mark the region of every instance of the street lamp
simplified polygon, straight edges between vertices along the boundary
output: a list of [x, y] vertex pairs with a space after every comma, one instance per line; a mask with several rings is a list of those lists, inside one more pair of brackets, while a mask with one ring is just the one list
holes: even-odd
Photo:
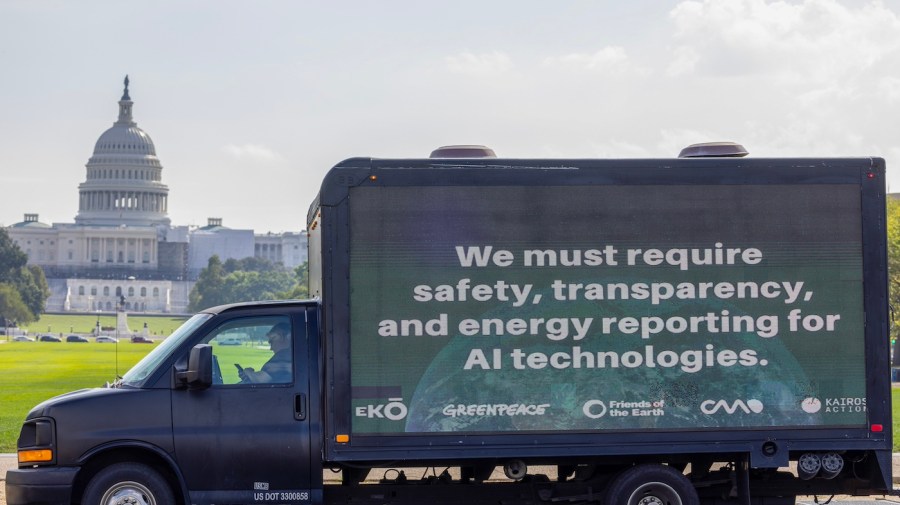
[[126, 298], [123, 294], [119, 296], [119, 299], [116, 305], [116, 331], [115, 329], [116, 341], [119, 337], [119, 313], [125, 309]]

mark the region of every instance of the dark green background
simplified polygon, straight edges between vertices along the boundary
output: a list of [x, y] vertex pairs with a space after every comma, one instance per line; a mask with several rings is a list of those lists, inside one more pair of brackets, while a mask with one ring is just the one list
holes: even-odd
[[[534, 430], [670, 429], [733, 426], [819, 426], [864, 424], [865, 412], [860, 408], [826, 413], [828, 399], [865, 397], [861, 244], [859, 187], [854, 185], [728, 186], [670, 186], [482, 187], [402, 187], [356, 188], [351, 191], [351, 346], [352, 386], [382, 387], [399, 394], [410, 411], [403, 421], [353, 416], [353, 433]], [[586, 351], [641, 351], [648, 343], [658, 351], [700, 349], [711, 343], [718, 349], [754, 349], [769, 366], [716, 366], [689, 374], [678, 367], [515, 370], [507, 358], [502, 370], [462, 370], [472, 348], [551, 353], [579, 346]], [[555, 302], [548, 287], [554, 279], [582, 283], [800, 281], [814, 293], [812, 300], [788, 305], [781, 300], [671, 300], [658, 305], [638, 300]], [[725, 309], [736, 315], [779, 315], [779, 335], [765, 339], [753, 333], [655, 335], [645, 341], [638, 335], [600, 334], [600, 317], [697, 316]], [[560, 317], [596, 318], [589, 336], [580, 342], [550, 340], [542, 336], [461, 336], [454, 330], [461, 319]], [[732, 247], [761, 249], [764, 259], [759, 265], [695, 266], [686, 271], [668, 266], [625, 266], [626, 249], [713, 248], [716, 242]], [[415, 285], [456, 284], [461, 278], [492, 285], [499, 279], [518, 284], [534, 284], [544, 301], [516, 308], [509, 302], [414, 302], [412, 290]], [[524, 249], [601, 249], [610, 243], [618, 249], [619, 266], [528, 268], [521, 266]], [[379, 322], [386, 319], [432, 319], [443, 313], [449, 314], [449, 336], [380, 337], [377, 333]], [[665, 401], [663, 416], [586, 418], [581, 406], [590, 399], [627, 402]], [[449, 404], [550, 404], [542, 416], [445, 416], [442, 411]], [[516, 260], [512, 267], [462, 268], [454, 246], [489, 246], [514, 252]], [[786, 315], [796, 307], [806, 314], [841, 314], [835, 332], [788, 332]], [[763, 411], [704, 414], [699, 407], [705, 400], [759, 400]], [[824, 407], [817, 413], [803, 412], [799, 403], [806, 397], [818, 398]], [[353, 407], [386, 403], [388, 398], [356, 397]]]

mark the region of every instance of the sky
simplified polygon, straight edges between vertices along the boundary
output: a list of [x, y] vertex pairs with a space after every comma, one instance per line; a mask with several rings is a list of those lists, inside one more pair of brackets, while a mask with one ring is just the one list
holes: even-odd
[[73, 223], [78, 207], [78, 189], [97, 138], [116, 120], [125, 74], [129, 75], [135, 122], [153, 139], [169, 191], [169, 216], [175, 225], [205, 225], [209, 217], [219, 217], [227, 227], [276, 232], [304, 230], [307, 210], [329, 168], [350, 157], [416, 158], [447, 144], [484, 144], [508, 158], [673, 158], [689, 143], [736, 140], [755, 157], [878, 156], [887, 161], [889, 191], [900, 192], [900, 0], [635, 0], [547, 1], [521, 0], [423, 2], [419, 0], [316, 2], [308, 1], [166, 0], [123, 2], [116, 0], [5, 0], [0, 3], [0, 226], [20, 222], [24, 213], [38, 213], [42, 222]]

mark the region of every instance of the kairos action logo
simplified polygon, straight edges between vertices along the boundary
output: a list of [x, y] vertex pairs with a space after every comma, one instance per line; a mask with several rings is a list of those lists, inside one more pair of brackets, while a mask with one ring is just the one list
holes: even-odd
[[851, 397], [825, 398], [824, 401], [815, 397], [807, 397], [801, 403], [801, 408], [805, 413], [814, 414], [818, 413], [824, 409], [825, 413], [848, 413], [866, 412], [866, 398], [862, 397]]

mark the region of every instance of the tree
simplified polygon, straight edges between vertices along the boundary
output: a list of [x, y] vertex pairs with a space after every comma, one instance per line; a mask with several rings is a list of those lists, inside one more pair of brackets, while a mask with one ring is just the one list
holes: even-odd
[[201, 273], [189, 296], [189, 310], [196, 311], [216, 305], [246, 301], [259, 301], [285, 298], [281, 295], [293, 289], [296, 282], [292, 271], [270, 261], [258, 258], [230, 259], [223, 263], [217, 256], [213, 256]]
[[254, 257], [248, 257], [239, 260], [235, 259], [230, 259], [226, 260], [223, 266], [226, 273], [231, 273], [237, 271], [271, 272], [275, 271], [279, 272], [285, 269], [280, 263], [275, 263], [267, 259]]
[[50, 295], [50, 291], [42, 269], [37, 266], [27, 264], [27, 256], [10, 238], [6, 230], [0, 227], [0, 283], [9, 285], [16, 290], [21, 300], [31, 313], [31, 320], [36, 320], [44, 310], [46, 301]]
[[35, 316], [23, 301], [18, 291], [13, 285], [5, 283], [0, 283], [0, 327], [6, 328], [12, 323], [28, 323], [37, 320]]
[[9, 272], [27, 265], [27, 256], [12, 240], [4, 228], [0, 228], [0, 278]]
[[[890, 335], [891, 340], [895, 342], [900, 335], [900, 322], [894, 318], [893, 309], [900, 309], [900, 201], [889, 197], [887, 203], [887, 241], [888, 263], [889, 300], [892, 310], [891, 318]], [[895, 345], [893, 364], [900, 364], [900, 345]]]
[[291, 288], [293, 281], [289, 271], [283, 269], [279, 271], [260, 272], [256, 271], [236, 271], [227, 275], [225, 281], [225, 290], [230, 301], [254, 301], [280, 299], [278, 294]]
[[23, 301], [28, 308], [32, 311], [35, 316], [35, 321], [43, 311], [44, 313], [46, 301], [50, 294], [49, 287], [42, 269], [38, 266], [34, 265], [27, 265], [19, 270], [14, 280]]
[[225, 273], [222, 263], [217, 254], [209, 258], [207, 267], [202, 270], [196, 283], [189, 294], [189, 310], [193, 312], [225, 303], [223, 289]]
[[309, 297], [308, 282], [308, 262], [304, 262], [303, 264], [295, 268], [294, 271], [296, 282], [291, 290], [279, 294], [279, 298], [286, 299], [304, 299]]

